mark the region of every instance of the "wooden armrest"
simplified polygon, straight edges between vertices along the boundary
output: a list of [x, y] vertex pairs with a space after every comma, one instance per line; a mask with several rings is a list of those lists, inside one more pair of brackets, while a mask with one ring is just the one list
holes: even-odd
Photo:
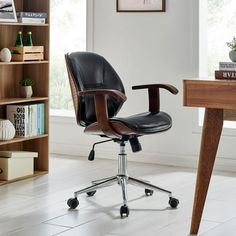
[[155, 89], [162, 88], [167, 90], [173, 94], [177, 94], [178, 93], [178, 89], [175, 87], [171, 85], [167, 84], [150, 84], [146, 85], [141, 85], [133, 86], [132, 88], [133, 90], [142, 89]]
[[160, 95], [159, 90], [160, 88], [165, 89], [172, 93], [173, 94], [177, 94], [178, 92], [177, 88], [174, 87], [174, 86], [167, 84], [149, 84], [147, 85], [141, 85], [133, 86], [132, 88], [133, 90], [142, 89], [148, 89], [149, 99], [149, 112], [156, 113], [160, 111]]
[[79, 91], [79, 96], [94, 95], [98, 95], [98, 94], [103, 95], [105, 95], [103, 96], [108, 95], [113, 97], [120, 101], [125, 102], [127, 99], [127, 97], [121, 92], [117, 90], [107, 89], [88, 89], [90, 90]]
[[108, 111], [107, 106], [107, 95], [111, 96], [122, 102], [125, 102], [127, 98], [126, 97], [123, 93], [117, 90], [107, 89], [88, 89], [90, 90], [80, 91], [79, 90], [78, 95], [81, 96], [94, 95], [95, 106], [96, 112], [96, 116], [98, 124], [104, 134], [110, 137], [111, 136], [119, 137], [120, 139], [120, 135], [115, 132], [112, 127], [109, 121]]

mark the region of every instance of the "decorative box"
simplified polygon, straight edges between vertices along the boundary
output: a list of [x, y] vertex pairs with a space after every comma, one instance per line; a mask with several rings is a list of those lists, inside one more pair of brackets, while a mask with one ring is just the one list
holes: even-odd
[[[11, 180], [31, 175], [33, 175], [34, 171], [34, 158], [38, 157], [38, 153], [36, 152], [29, 152], [2, 151], [1, 153], [0, 151], [0, 179], [3, 180]], [[4, 152], [7, 154], [4, 156]]]
[[44, 60], [44, 46], [24, 46], [22, 47], [11, 47], [10, 49], [12, 52], [12, 61], [27, 61], [40, 60]]

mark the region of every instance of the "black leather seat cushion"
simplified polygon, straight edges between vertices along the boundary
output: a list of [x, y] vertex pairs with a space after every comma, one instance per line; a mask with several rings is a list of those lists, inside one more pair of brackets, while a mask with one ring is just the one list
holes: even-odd
[[110, 120], [119, 121], [121, 122], [131, 129], [138, 132], [139, 133], [146, 134], [150, 134], [164, 131], [169, 129], [172, 125], [172, 120], [170, 116], [167, 113], [163, 112], [156, 113], [144, 112], [146, 113], [142, 113], [127, 117], [123, 118], [115, 117], [110, 119]]

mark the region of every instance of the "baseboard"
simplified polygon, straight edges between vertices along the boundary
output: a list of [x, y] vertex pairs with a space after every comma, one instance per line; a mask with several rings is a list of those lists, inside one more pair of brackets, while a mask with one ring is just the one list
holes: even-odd
[[[137, 153], [133, 153], [128, 150], [128, 160], [136, 162], [156, 164], [168, 166], [182, 167], [186, 168], [190, 168], [197, 169], [198, 157], [197, 155], [188, 155], [181, 153], [171, 154], [173, 153], [163, 153], [159, 152], [155, 153], [148, 153], [144, 151]], [[91, 147], [80, 145], [76, 145], [57, 143], [50, 143], [50, 153], [55, 154], [63, 155], [78, 156], [87, 158], [90, 151]], [[215, 165], [214, 170], [220, 171], [235, 172], [236, 170], [236, 159], [232, 159], [223, 157], [217, 157]], [[110, 148], [103, 149], [101, 148], [96, 148], [96, 158], [111, 159], [115, 160], [118, 152], [118, 148], [117, 150]]]

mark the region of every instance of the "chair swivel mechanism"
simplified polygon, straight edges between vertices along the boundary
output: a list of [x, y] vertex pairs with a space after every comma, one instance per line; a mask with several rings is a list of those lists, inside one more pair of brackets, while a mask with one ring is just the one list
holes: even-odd
[[160, 111], [159, 89], [163, 89], [167, 90], [173, 94], [177, 94], [178, 90], [174, 86], [166, 84], [154, 84], [133, 86], [132, 90], [144, 89], [148, 89], [149, 101], [149, 111], [127, 117], [118, 117], [117, 114], [126, 100], [125, 91], [121, 80], [111, 65], [101, 56], [94, 53], [86, 52], [73, 52], [65, 55], [66, 63], [76, 117], [78, 125], [84, 127], [84, 132], [87, 134], [97, 135], [108, 139], [94, 144], [92, 150], [89, 155], [89, 160], [94, 160], [94, 149], [95, 145], [105, 142], [112, 141], [120, 145], [120, 151], [118, 155], [118, 174], [114, 176], [98, 180], [93, 181], [91, 186], [75, 192], [73, 198], [68, 199], [67, 204], [71, 209], [75, 209], [80, 204], [77, 198], [79, 194], [87, 193], [88, 196], [93, 196], [97, 189], [109, 186], [113, 184], [117, 183], [121, 186], [123, 199], [123, 204], [120, 209], [120, 213], [121, 217], [128, 217], [129, 213], [127, 194], [127, 185], [130, 184], [143, 187], [147, 196], [153, 195], [154, 190], [168, 194], [169, 198], [168, 202], [171, 208], [176, 208], [179, 203], [178, 199], [174, 198], [171, 192], [142, 180], [134, 178], [128, 175], [127, 170], [127, 156], [125, 150], [126, 143], [130, 143], [133, 152], [141, 151], [141, 145], [139, 142], [139, 138], [144, 135], [150, 135], [169, 130], [172, 125], [172, 119], [167, 113]]

